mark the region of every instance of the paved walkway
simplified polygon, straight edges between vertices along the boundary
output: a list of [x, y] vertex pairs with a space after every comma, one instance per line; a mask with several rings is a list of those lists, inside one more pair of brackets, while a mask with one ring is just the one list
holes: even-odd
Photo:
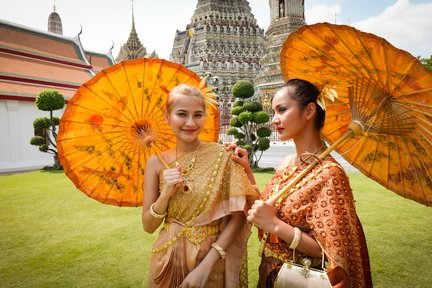
[[[263, 152], [263, 156], [259, 162], [259, 166], [263, 168], [266, 167], [273, 167], [275, 168], [286, 155], [295, 153], [295, 147], [293, 143], [280, 143], [272, 144], [268, 150]], [[358, 170], [349, 163], [341, 156], [335, 152], [330, 153], [344, 168], [348, 172], [358, 172]]]

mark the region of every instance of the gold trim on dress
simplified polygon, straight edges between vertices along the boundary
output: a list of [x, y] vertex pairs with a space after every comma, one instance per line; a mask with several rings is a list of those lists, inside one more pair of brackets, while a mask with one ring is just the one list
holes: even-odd
[[182, 228], [172, 239], [160, 247], [153, 248], [151, 252], [153, 253], [157, 253], [162, 251], [173, 245], [180, 237], [184, 235], [189, 228], [192, 227], [192, 223], [204, 209], [205, 204], [206, 205], [212, 191], [215, 179], [220, 167], [223, 154], [226, 148], [223, 146], [220, 151], [213, 172], [212, 176], [209, 181], [206, 193], [201, 202], [198, 208], [194, 213], [190, 221], [184, 226]]

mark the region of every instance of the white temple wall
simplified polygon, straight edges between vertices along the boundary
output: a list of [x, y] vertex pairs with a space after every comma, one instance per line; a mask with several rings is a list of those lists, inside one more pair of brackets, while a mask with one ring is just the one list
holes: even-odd
[[[53, 165], [54, 162], [52, 154], [40, 152], [37, 146], [30, 145], [30, 140], [34, 135], [33, 122], [35, 118], [42, 117], [49, 117], [49, 112], [38, 110], [34, 102], [10, 100], [0, 100], [0, 173], [12, 172], [39, 169], [47, 165]], [[54, 111], [54, 116], [61, 117], [62, 110]]]

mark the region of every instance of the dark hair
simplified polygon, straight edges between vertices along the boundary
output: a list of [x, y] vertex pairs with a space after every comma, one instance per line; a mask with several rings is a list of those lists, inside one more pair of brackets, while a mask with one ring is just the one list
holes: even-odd
[[320, 91], [315, 85], [308, 81], [301, 79], [290, 79], [284, 84], [282, 88], [288, 88], [291, 93], [287, 94], [298, 102], [301, 109], [305, 109], [309, 103], [315, 103], [316, 107], [317, 114], [315, 120], [315, 126], [319, 131], [324, 126], [325, 118], [325, 111], [317, 103], [317, 99], [320, 93]]

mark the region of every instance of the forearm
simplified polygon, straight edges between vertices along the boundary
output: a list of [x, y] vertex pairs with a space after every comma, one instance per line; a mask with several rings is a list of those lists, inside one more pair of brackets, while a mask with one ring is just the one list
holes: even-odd
[[[225, 251], [227, 250], [235, 238], [237, 237], [238, 233], [242, 228], [246, 220], [244, 213], [239, 211], [240, 212], [234, 212], [230, 217], [228, 222], [219, 236], [215, 243], [219, 246]], [[221, 256], [216, 249], [212, 247], [209, 252], [204, 259], [202, 263], [209, 265], [211, 268]]]
[[256, 181], [254, 176], [253, 173], [252, 168], [249, 166], [248, 166], [245, 168], [244, 169], [248, 178], [252, 185], [256, 185]]
[[[318, 258], [322, 256], [322, 251], [320, 246], [316, 240], [312, 237], [305, 233], [301, 232], [300, 236], [300, 240], [298, 245], [295, 249], [309, 256], [314, 258]], [[293, 242], [294, 238], [294, 227], [280, 220], [275, 226], [272, 234], [276, 235], [287, 243], [289, 244]]]
[[150, 205], [148, 205], [148, 208], [143, 212], [142, 217], [143, 228], [146, 232], [151, 233], [153, 233], [161, 224], [164, 220], [165, 217], [161, 217], [163, 216], [167, 213], [169, 198], [165, 197], [162, 196], [158, 197], [156, 201]]

